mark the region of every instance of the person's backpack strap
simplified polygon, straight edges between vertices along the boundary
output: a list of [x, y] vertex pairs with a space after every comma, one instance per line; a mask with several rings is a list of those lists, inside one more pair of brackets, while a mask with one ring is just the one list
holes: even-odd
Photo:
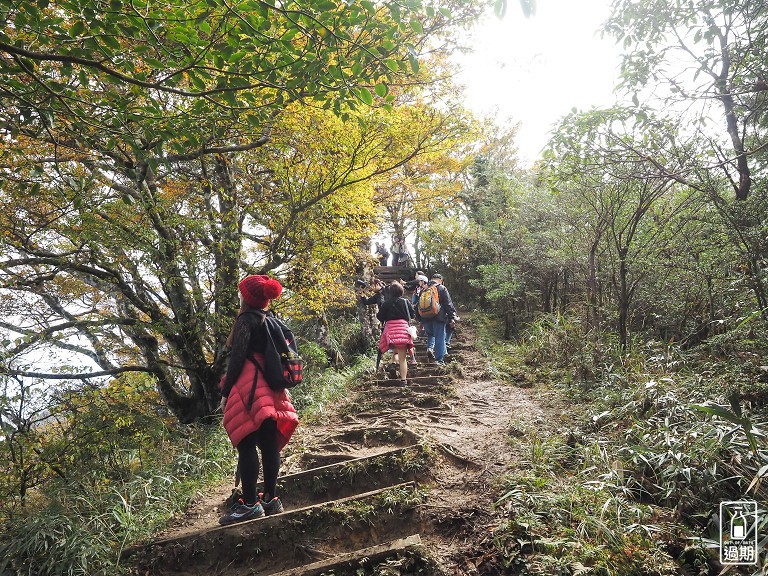
[[251, 359], [254, 364], [256, 369], [254, 375], [252, 386], [246, 404], [246, 411], [250, 412], [255, 397], [255, 393], [257, 386], [259, 372], [264, 373], [262, 368], [254, 355]]
[[400, 299], [404, 301], [405, 305], [406, 312], [407, 316], [407, 320], [410, 325], [411, 318], [410, 311], [409, 307], [408, 302], [405, 298], [401, 297]]

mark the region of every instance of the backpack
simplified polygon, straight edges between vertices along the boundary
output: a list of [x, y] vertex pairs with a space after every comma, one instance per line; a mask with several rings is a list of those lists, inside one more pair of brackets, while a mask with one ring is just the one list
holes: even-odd
[[257, 369], [254, 379], [254, 383], [246, 406], [249, 410], [254, 398], [258, 372], [262, 373], [270, 388], [277, 393], [289, 388], [293, 388], [303, 381], [303, 360], [298, 353], [294, 335], [284, 323], [274, 317], [268, 316], [265, 319], [267, 339], [266, 347], [264, 352], [265, 366], [262, 366], [254, 357], [253, 361]]
[[420, 317], [424, 319], [430, 319], [436, 317], [440, 311], [440, 307], [438, 285], [434, 284], [423, 289], [419, 295], [418, 306], [418, 312]]

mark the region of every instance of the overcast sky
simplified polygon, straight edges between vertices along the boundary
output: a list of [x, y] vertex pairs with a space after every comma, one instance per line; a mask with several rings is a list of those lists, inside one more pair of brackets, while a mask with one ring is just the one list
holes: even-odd
[[613, 91], [619, 77], [620, 49], [611, 38], [601, 39], [598, 30], [602, 22], [608, 17], [610, 0], [537, 0], [536, 14], [528, 19], [523, 16], [517, 0], [509, 0], [508, 12], [502, 21], [490, 14], [468, 39], [475, 53], [459, 57], [460, 73], [458, 80], [466, 86], [467, 105], [478, 114], [496, 113], [499, 118], [508, 117], [521, 123], [518, 144], [523, 165], [527, 167], [538, 157], [548, 138], [548, 133], [556, 122], [574, 107], [581, 109], [612, 104], [617, 98]]

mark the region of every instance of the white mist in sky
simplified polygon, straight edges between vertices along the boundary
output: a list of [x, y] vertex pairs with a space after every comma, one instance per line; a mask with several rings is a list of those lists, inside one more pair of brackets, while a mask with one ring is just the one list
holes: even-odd
[[456, 56], [461, 70], [457, 79], [465, 87], [466, 105], [480, 116], [495, 115], [501, 123], [507, 118], [520, 123], [517, 143], [522, 165], [527, 168], [538, 158], [549, 137], [549, 131], [573, 108], [588, 109], [594, 106], [610, 106], [618, 99], [613, 90], [619, 79], [620, 48], [611, 37], [601, 39], [599, 29], [609, 15], [610, 0], [537, 0], [536, 14], [526, 20], [516, 0], [509, 0], [507, 13], [502, 20], [490, 14], [470, 33], [466, 43], [474, 49], [473, 53]]

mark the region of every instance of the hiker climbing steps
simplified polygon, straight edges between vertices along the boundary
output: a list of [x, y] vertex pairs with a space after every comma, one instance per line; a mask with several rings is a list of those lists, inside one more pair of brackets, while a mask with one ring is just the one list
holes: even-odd
[[[403, 386], [396, 369], [384, 366], [359, 385], [350, 404], [356, 409], [339, 416], [333, 433], [314, 436], [304, 451], [292, 457], [292, 468], [301, 470], [278, 477], [277, 492], [286, 507], [284, 512], [221, 527], [212, 522], [210, 528], [190, 533], [168, 534], [165, 538], [130, 551], [138, 558], [137, 567], [154, 575], [173, 574], [196, 575], [223, 573], [229, 574], [300, 575], [331, 573], [335, 575], [356, 574], [361, 565], [395, 559], [419, 566], [422, 574], [431, 574], [430, 561], [422, 552], [423, 542], [435, 528], [428, 522], [429, 494], [436, 467], [452, 466], [465, 470], [474, 464], [456, 451], [456, 447], [442, 446], [430, 437], [431, 426], [450, 431], [455, 417], [453, 377], [461, 370], [462, 351], [469, 345], [457, 341], [451, 349], [451, 363], [441, 366], [430, 360], [422, 339], [417, 343], [416, 364], [409, 366], [408, 384]], [[193, 551], [196, 563], [182, 562]]]

